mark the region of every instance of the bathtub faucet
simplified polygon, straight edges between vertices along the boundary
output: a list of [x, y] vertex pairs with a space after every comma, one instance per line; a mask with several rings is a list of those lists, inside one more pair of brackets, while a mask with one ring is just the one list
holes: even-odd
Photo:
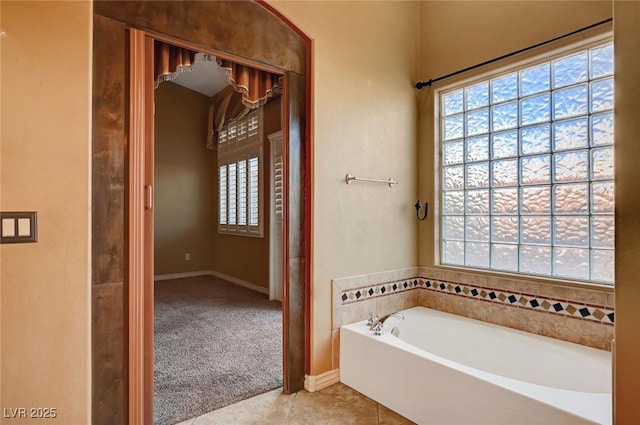
[[374, 331], [375, 335], [379, 336], [383, 334], [384, 330], [384, 324], [387, 319], [394, 317], [403, 320], [406, 318], [402, 313], [395, 312], [386, 315], [378, 319], [370, 326], [370, 330]]

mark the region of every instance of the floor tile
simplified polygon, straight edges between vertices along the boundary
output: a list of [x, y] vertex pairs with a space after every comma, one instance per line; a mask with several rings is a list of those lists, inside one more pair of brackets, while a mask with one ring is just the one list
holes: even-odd
[[343, 384], [338, 383], [317, 392], [311, 393], [304, 391], [289, 395], [283, 394], [281, 388], [240, 402], [201, 416], [181, 422], [175, 425], [329, 425], [412, 425], [412, 422]]
[[265, 417], [275, 414], [286, 416], [292, 399], [296, 395], [286, 395], [282, 394], [282, 389], [280, 388], [228, 406], [193, 419], [182, 422], [176, 425], [245, 425], [264, 424]]
[[286, 425], [377, 425], [377, 404], [370, 399], [342, 384], [336, 384], [321, 391], [312, 393], [304, 391], [299, 392], [291, 411]]
[[378, 404], [378, 425], [415, 425], [415, 423], [407, 419], [382, 405]]

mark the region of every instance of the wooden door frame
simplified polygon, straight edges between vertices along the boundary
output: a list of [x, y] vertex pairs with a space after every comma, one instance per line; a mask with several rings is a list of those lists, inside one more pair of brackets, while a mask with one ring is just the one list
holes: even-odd
[[[129, 203], [128, 219], [129, 247], [128, 255], [129, 339], [129, 423], [148, 423], [153, 414], [154, 295], [154, 225], [153, 221], [154, 153], [154, 88], [153, 84], [154, 50], [154, 40], [159, 39], [188, 49], [188, 43], [134, 28], [129, 28], [129, 62], [130, 66], [129, 83], [129, 169], [127, 187]], [[288, 371], [288, 336], [284, 331], [283, 340], [283, 372], [285, 392], [289, 392]], [[283, 307], [283, 328], [287, 326], [287, 309]], [[283, 92], [288, 93], [288, 78], [283, 78]], [[287, 305], [287, 291], [283, 290], [283, 306]], [[287, 113], [282, 113], [282, 122], [288, 122]], [[286, 168], [283, 172], [283, 180], [287, 182]], [[287, 255], [286, 243], [281, 255]], [[232, 58], [237, 62], [243, 63], [242, 59]], [[287, 157], [283, 149], [283, 158]]]
[[[128, 383], [127, 388], [128, 420], [129, 424], [152, 424], [153, 418], [153, 213], [151, 208], [153, 179], [153, 46], [154, 38], [172, 41], [172, 37], [129, 26], [129, 121], [128, 170], [126, 188], [128, 206], [125, 225], [127, 229], [127, 278], [126, 293], [128, 312], [127, 328], [128, 332]], [[284, 392], [293, 392], [302, 388], [304, 373], [309, 373], [310, 355], [310, 303], [311, 205], [309, 107], [309, 78], [301, 79], [299, 75], [269, 66], [260, 66], [264, 69], [283, 72], [284, 87], [283, 96], [283, 133], [285, 230], [283, 259], [285, 284], [283, 294], [283, 358]], [[292, 124], [299, 137], [302, 126], [304, 139], [298, 137], [295, 143], [289, 137], [292, 131], [289, 115], [292, 108], [305, 121]], [[297, 323], [303, 318], [303, 335], [297, 335], [290, 328], [291, 306], [295, 306]], [[289, 200], [291, 182], [302, 183], [303, 195], [290, 205]], [[291, 364], [305, 372], [290, 376]], [[175, 44], [192, 47], [182, 40], [175, 40]], [[303, 284], [303, 288], [290, 286], [292, 281]], [[289, 231], [290, 225], [299, 226], [293, 234]], [[300, 336], [303, 341], [304, 353], [300, 352]], [[296, 101], [301, 95], [305, 100], [304, 105]], [[303, 283], [299, 280], [300, 272], [304, 273]], [[243, 61], [249, 65], [256, 65], [248, 61]], [[304, 169], [296, 171], [296, 165]], [[291, 345], [292, 334], [295, 341]], [[298, 275], [289, 280], [292, 274]]]
[[[154, 81], [144, 76], [152, 67], [149, 55], [140, 55], [157, 38], [231, 59], [243, 58], [245, 64], [280, 73], [284, 76], [283, 109], [283, 153], [285, 157], [285, 277], [285, 299], [283, 303], [284, 363], [288, 369], [284, 384], [285, 392], [294, 392], [304, 387], [304, 376], [310, 369], [311, 304], [310, 299], [311, 265], [312, 172], [311, 115], [311, 41], [294, 25], [262, 0], [237, 2], [157, 1], [132, 0], [127, 2], [94, 1], [94, 62], [92, 180], [92, 227], [95, 236], [92, 241], [92, 321], [92, 420], [95, 425], [127, 422], [131, 424], [152, 424], [152, 374], [153, 320], [153, 275], [151, 250], [153, 229], [149, 210], [145, 210], [146, 187], [152, 179], [152, 168], [143, 166], [145, 158], [150, 159], [153, 152], [148, 150], [153, 130], [153, 117], [149, 115], [153, 88], [134, 81]], [[258, 33], [246, 30], [258, 24], [263, 29]], [[279, 45], [277, 53], [270, 46]]]
[[144, 424], [153, 419], [153, 344], [154, 322], [154, 246], [153, 199], [154, 169], [154, 138], [153, 47], [154, 39], [141, 30], [131, 28], [129, 32], [129, 61], [130, 67], [129, 82], [129, 159], [127, 188], [128, 198], [128, 302], [129, 309], [128, 320], [129, 409], [128, 416], [130, 424]]

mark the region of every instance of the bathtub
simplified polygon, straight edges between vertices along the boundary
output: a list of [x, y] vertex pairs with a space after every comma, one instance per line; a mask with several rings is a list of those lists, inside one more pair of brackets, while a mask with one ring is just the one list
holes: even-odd
[[[340, 327], [340, 381], [420, 425], [516, 425], [539, 424], [562, 425], [585, 424], [612, 424], [611, 356], [609, 352], [520, 331], [422, 307], [403, 310], [406, 320], [388, 319], [385, 326], [387, 333], [375, 337], [364, 321]], [[395, 337], [388, 331], [398, 327], [399, 336]]]

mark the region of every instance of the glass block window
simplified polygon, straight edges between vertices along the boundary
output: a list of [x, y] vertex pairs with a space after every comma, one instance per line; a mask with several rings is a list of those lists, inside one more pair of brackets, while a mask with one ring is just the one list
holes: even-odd
[[217, 144], [218, 186], [218, 233], [263, 237], [262, 215], [263, 181], [263, 170], [262, 109], [258, 109], [242, 118], [231, 122], [218, 132]]
[[440, 92], [441, 192], [441, 264], [611, 284], [614, 280], [614, 222], [613, 45], [609, 42], [467, 85]]

